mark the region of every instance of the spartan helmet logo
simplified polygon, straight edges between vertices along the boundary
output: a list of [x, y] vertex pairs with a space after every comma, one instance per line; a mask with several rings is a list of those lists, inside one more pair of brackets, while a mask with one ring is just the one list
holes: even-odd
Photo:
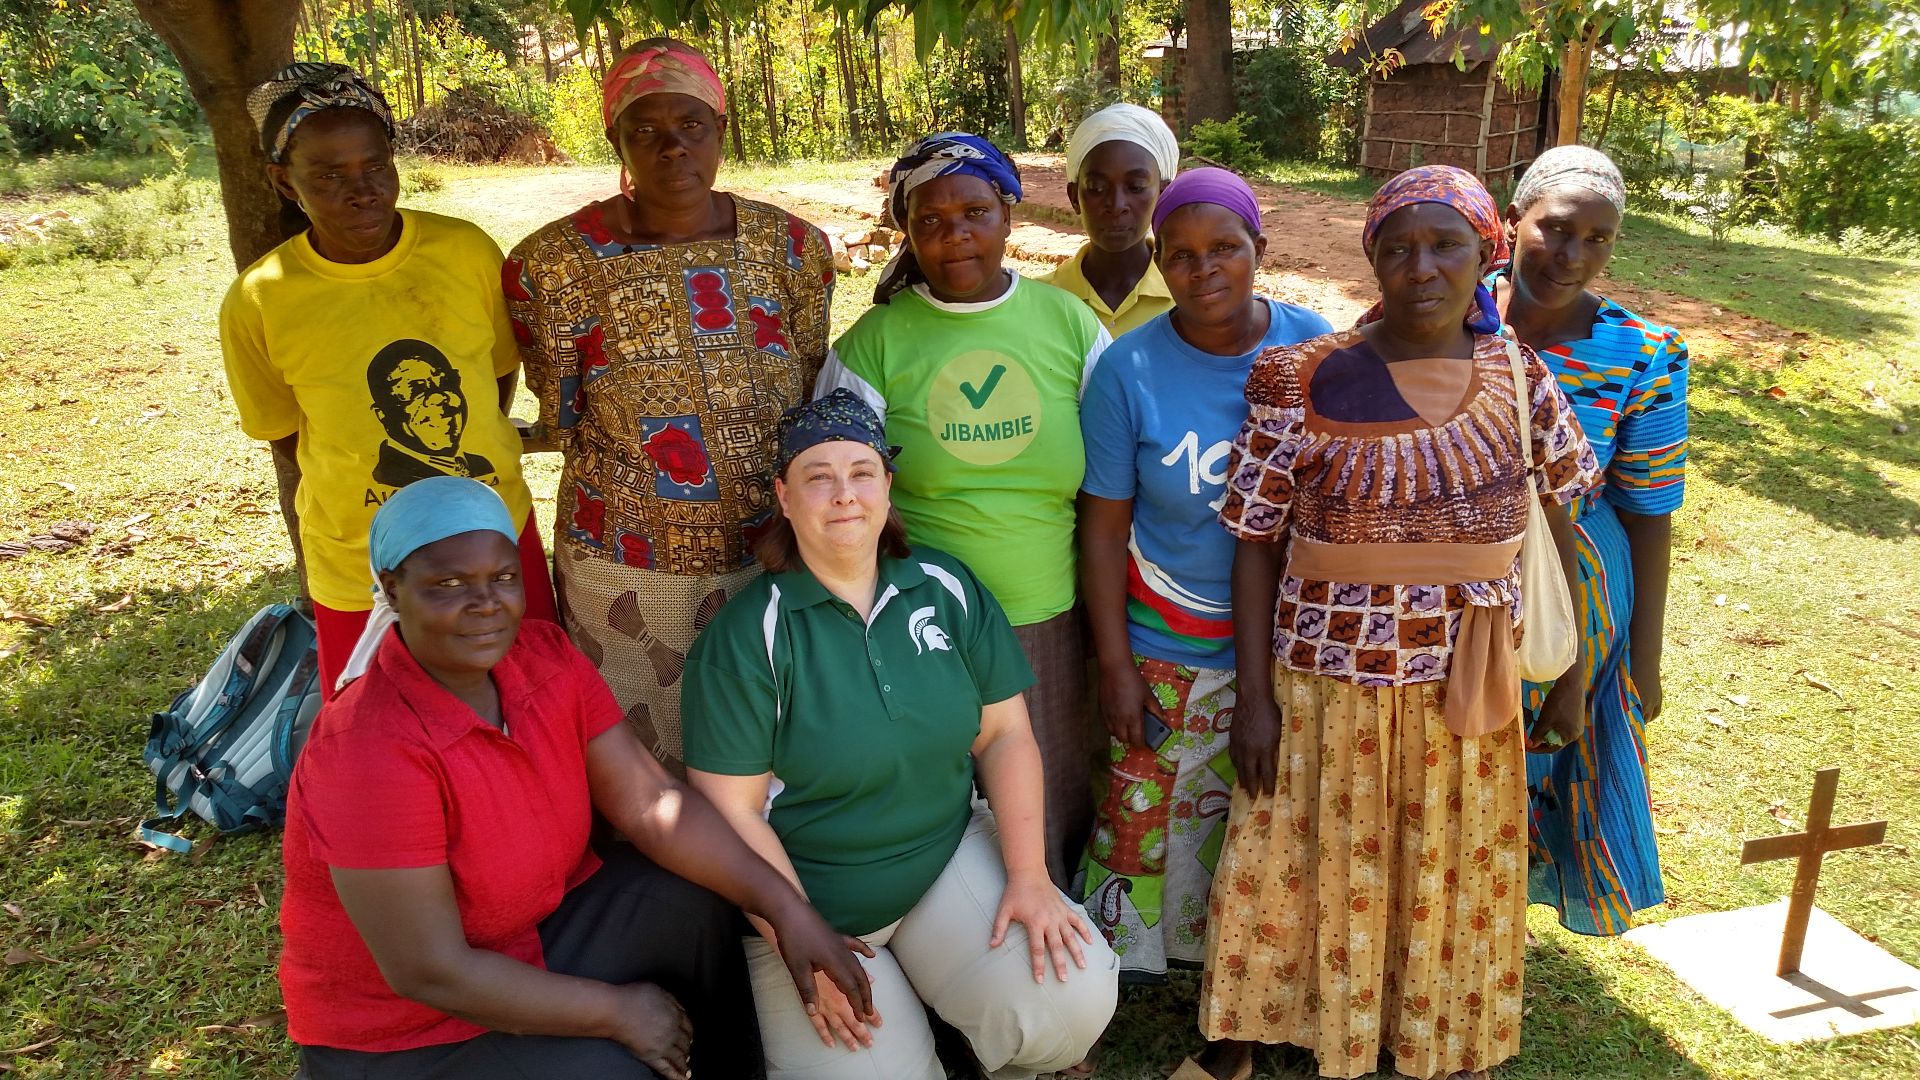
[[942, 629], [933, 623], [935, 609], [931, 606], [919, 608], [912, 612], [909, 618], [909, 634], [915, 645], [917, 656], [923, 652], [940, 651], [951, 651], [952, 647], [949, 637]]

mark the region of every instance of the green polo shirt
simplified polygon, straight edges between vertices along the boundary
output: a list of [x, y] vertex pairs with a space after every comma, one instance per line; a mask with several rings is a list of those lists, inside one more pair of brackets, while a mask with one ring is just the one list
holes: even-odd
[[982, 706], [1013, 697], [1035, 679], [1000, 605], [963, 563], [939, 551], [916, 547], [906, 559], [881, 558], [876, 600], [866, 621], [804, 571], [762, 576], [730, 600], [696, 640], [685, 666], [682, 713], [686, 764], [695, 770], [729, 775], [773, 774], [768, 817], [815, 908], [842, 933], [869, 934], [901, 918], [920, 899], [952, 858], [968, 820], [973, 774], [971, 747], [979, 733]]

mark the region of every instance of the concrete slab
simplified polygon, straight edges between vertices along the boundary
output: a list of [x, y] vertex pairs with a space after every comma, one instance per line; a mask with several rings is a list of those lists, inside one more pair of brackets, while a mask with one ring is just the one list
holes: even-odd
[[1788, 904], [1784, 901], [1730, 912], [1698, 915], [1637, 927], [1624, 936], [1670, 968], [1681, 980], [1750, 1029], [1776, 1043], [1801, 1043], [1920, 1023], [1920, 972], [1863, 938], [1817, 907], [1812, 911], [1800, 973], [1782, 979], [1774, 973]]

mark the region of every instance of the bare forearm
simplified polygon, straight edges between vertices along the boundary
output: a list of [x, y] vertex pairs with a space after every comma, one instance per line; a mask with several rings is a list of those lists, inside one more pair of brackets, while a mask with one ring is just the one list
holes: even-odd
[[706, 797], [680, 782], [665, 778], [649, 803], [637, 811], [616, 814], [617, 806], [601, 809], [641, 851], [660, 866], [678, 876], [709, 889], [745, 910], [750, 916], [774, 917], [790, 906], [803, 901], [789, 863], [785, 877], [755, 847], [751, 847]]
[[1633, 574], [1634, 592], [1630, 628], [1630, 655], [1636, 669], [1659, 668], [1664, 641], [1664, 617], [1668, 599], [1671, 553], [1671, 515], [1642, 515], [1622, 513], [1620, 517], [1627, 537]]
[[387, 977], [395, 992], [411, 1000], [486, 1028], [509, 1033], [581, 1037], [610, 1037], [614, 1029], [615, 989], [607, 983], [548, 971], [489, 950], [469, 949], [462, 957], [438, 969], [414, 974], [409, 982]]
[[1081, 587], [1096, 658], [1103, 670], [1120, 670], [1131, 666], [1132, 655], [1127, 633], [1126, 600], [1127, 564], [1127, 538], [1131, 515], [1131, 503], [1082, 495], [1080, 499], [1079, 551], [1081, 562]]
[[297, 457], [299, 436], [295, 434], [269, 443], [274, 469], [279, 505], [288, 533], [302, 600], [306, 601], [308, 594], [304, 560], [296, 498], [302, 476]]
[[510, 416], [517, 385], [517, 371], [500, 377], [497, 381], [498, 399], [500, 411], [503, 415]]
[[1575, 657], [1568, 671], [1569, 678], [1563, 678], [1560, 683], [1568, 683], [1577, 687], [1581, 684], [1580, 672], [1584, 671], [1586, 638], [1580, 629], [1584, 622], [1579, 584], [1578, 541], [1569, 506], [1548, 504], [1545, 509], [1557, 556], [1561, 564], [1569, 594], [1570, 606], [1574, 614], [1575, 634]]
[[1044, 804], [1042, 763], [1037, 745], [1029, 729], [1023, 726], [1005, 732], [975, 753], [976, 765], [1000, 834], [1003, 857], [1009, 878], [1047, 877], [1044, 840]]
[[1237, 673], [1243, 696], [1261, 687], [1271, 688], [1272, 674], [1273, 624], [1284, 548], [1282, 544], [1241, 540], [1237, 542], [1231, 576], [1231, 598]]

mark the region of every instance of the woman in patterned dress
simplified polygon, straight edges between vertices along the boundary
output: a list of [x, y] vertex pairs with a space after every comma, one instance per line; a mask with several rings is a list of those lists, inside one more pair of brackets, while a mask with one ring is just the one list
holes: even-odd
[[[1213, 892], [1200, 1025], [1207, 1038], [1292, 1043], [1314, 1049], [1322, 1075], [1351, 1078], [1374, 1072], [1384, 1051], [1399, 1074], [1422, 1079], [1485, 1071], [1518, 1051], [1524, 940], [1526, 789], [1514, 644], [1521, 615], [1516, 561], [1530, 497], [1547, 502], [1557, 550], [1571, 577], [1572, 531], [1564, 505], [1598, 479], [1593, 455], [1546, 367], [1522, 347], [1528, 408], [1520, 409], [1506, 340], [1481, 277], [1504, 256], [1504, 234], [1493, 201], [1471, 173], [1436, 165], [1403, 172], [1373, 197], [1362, 241], [1381, 289], [1381, 303], [1354, 328], [1262, 354], [1245, 390], [1251, 411], [1234, 445], [1221, 520], [1237, 538], [1232, 600], [1241, 691], [1229, 744], [1238, 779]], [[1585, 717], [1576, 693], [1549, 696], [1542, 724], [1571, 740]], [[1533, 460], [1521, 460], [1519, 415], [1529, 414]]]
[[722, 85], [704, 55], [677, 40], [653, 39], [637, 44], [609, 67], [603, 87], [603, 119], [622, 166], [621, 192], [538, 229], [517, 246], [505, 265], [504, 284], [530, 387], [539, 397], [542, 429], [565, 457], [556, 499], [555, 572], [564, 623], [577, 646], [594, 661], [645, 743], [680, 773], [680, 684], [685, 655], [701, 625], [757, 573], [751, 548], [775, 513], [768, 459], [775, 422], [783, 411], [806, 400], [825, 357], [833, 272], [825, 238], [815, 227], [775, 207], [713, 190], [727, 121]]
[[1583, 934], [1616, 935], [1632, 927], [1632, 913], [1664, 901], [1648, 785], [1644, 725], [1660, 713], [1662, 649], [1673, 511], [1681, 506], [1687, 443], [1688, 348], [1673, 328], [1650, 323], [1589, 288], [1614, 252], [1625, 205], [1623, 178], [1607, 156], [1585, 146], [1550, 149], [1529, 168], [1505, 214], [1515, 245], [1513, 264], [1491, 281], [1504, 318], [1518, 340], [1534, 348], [1558, 378], [1606, 474], [1603, 485], [1571, 505], [1579, 556], [1576, 599], [1586, 646], [1584, 669], [1561, 680], [1580, 684], [1590, 713], [1587, 735], [1566, 748], [1529, 756], [1531, 902], [1555, 905], [1563, 926]]

